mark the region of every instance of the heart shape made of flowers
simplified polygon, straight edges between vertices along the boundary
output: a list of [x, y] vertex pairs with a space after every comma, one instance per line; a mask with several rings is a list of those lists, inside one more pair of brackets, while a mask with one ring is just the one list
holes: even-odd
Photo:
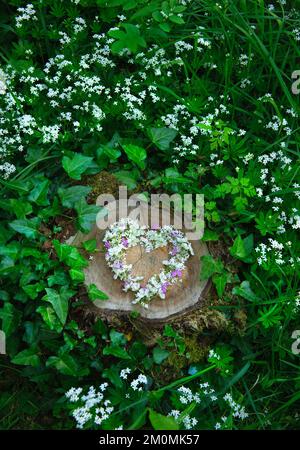
[[[133, 220], [129, 218], [125, 218], [111, 225], [106, 232], [103, 240], [106, 251], [105, 258], [108, 265], [112, 270], [115, 279], [119, 279], [123, 281], [124, 285], [123, 287], [124, 291], [131, 291], [135, 293], [135, 297], [132, 303], [138, 303], [147, 308], [151, 300], [155, 297], [159, 297], [165, 299], [168, 287], [182, 281], [182, 274], [186, 267], [184, 263], [194, 254], [192, 246], [184, 234], [170, 225], [155, 229], [150, 229], [144, 225], [140, 225], [137, 220]], [[169, 259], [162, 261], [164, 268], [149, 278], [148, 282], [143, 284], [144, 277], [140, 276], [134, 276], [132, 273], [132, 264], [127, 264], [126, 259], [126, 254], [129, 249], [138, 245], [144, 248], [146, 252], [151, 252], [162, 247], [168, 247]]]

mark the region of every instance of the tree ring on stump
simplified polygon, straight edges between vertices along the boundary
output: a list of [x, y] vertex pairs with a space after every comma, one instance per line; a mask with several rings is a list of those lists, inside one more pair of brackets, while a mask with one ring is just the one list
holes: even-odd
[[[123, 282], [113, 278], [113, 273], [105, 259], [105, 251], [103, 240], [106, 229], [100, 229], [96, 223], [87, 235], [79, 232], [73, 237], [69, 239], [68, 243], [77, 247], [81, 247], [83, 242], [92, 239], [96, 239], [98, 252], [93, 253], [88, 266], [84, 269], [86, 285], [95, 284], [97, 288], [107, 294], [108, 300], [98, 300], [94, 301], [91, 308], [96, 315], [98, 310], [100, 316], [111, 313], [123, 315], [127, 313], [137, 312], [141, 318], [155, 322], [166, 322], [173, 318], [178, 317], [191, 310], [202, 307], [203, 300], [210, 283], [206, 280], [200, 280], [201, 264], [201, 256], [209, 254], [206, 244], [198, 240], [190, 240], [194, 253], [186, 262], [182, 277], [182, 281], [169, 286], [165, 300], [155, 296], [151, 301], [148, 308], [132, 303], [134, 299], [134, 293], [130, 291], [126, 292], [123, 289]], [[126, 261], [133, 265], [133, 271], [135, 275], [143, 276], [146, 281], [161, 270], [163, 260], [168, 259], [168, 252], [167, 247], [161, 247], [148, 253], [141, 246], [137, 245], [128, 249], [126, 255]], [[162, 213], [170, 216], [170, 224], [176, 228], [175, 218], [179, 216], [163, 207], [151, 207], [143, 201], [138, 207], [129, 207], [125, 214], [119, 209], [119, 201], [114, 201], [105, 206], [110, 213], [106, 222], [108, 226], [124, 217], [130, 217], [138, 220], [142, 224], [150, 225], [153, 208], [157, 208], [158, 226], [162, 226]], [[181, 231], [185, 233], [186, 229], [182, 226]]]

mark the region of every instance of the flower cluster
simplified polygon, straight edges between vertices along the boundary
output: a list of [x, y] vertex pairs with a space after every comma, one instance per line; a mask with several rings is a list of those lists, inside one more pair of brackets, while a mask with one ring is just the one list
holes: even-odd
[[186, 413], [186, 409], [187, 405], [191, 405], [188, 409], [196, 414], [198, 405], [206, 405], [213, 404], [214, 409], [216, 409], [215, 417], [219, 417], [216, 422], [210, 425], [207, 425], [207, 428], [226, 429], [230, 427], [232, 419], [244, 420], [248, 417], [248, 413], [245, 410], [244, 406], [235, 401], [230, 393], [227, 393], [223, 396], [218, 395], [208, 382], [199, 383], [198, 389], [195, 393], [189, 387], [182, 386], [177, 389], [178, 404], [183, 406], [179, 409], [174, 409], [170, 411], [169, 416], [173, 417], [185, 429], [192, 429], [196, 428], [198, 421], [197, 417]]
[[83, 394], [83, 388], [71, 388], [65, 395], [70, 403], [75, 403], [77, 408], [73, 409], [72, 415], [75, 419], [77, 428], [81, 429], [85, 426], [99, 426], [109, 418], [114, 409], [109, 399], [105, 399], [104, 394], [108, 386], [107, 382], [100, 385], [98, 391], [92, 385], [88, 390], [87, 394]]
[[[138, 303], [147, 308], [149, 303], [156, 295], [165, 300], [168, 287], [178, 282], [182, 281], [182, 275], [185, 268], [185, 263], [193, 253], [193, 248], [183, 233], [171, 226], [165, 226], [157, 230], [153, 230], [149, 229], [145, 226], [140, 226], [138, 221], [127, 218], [119, 221], [110, 226], [104, 237], [104, 245], [106, 249], [106, 254], [105, 256], [107, 263], [114, 273], [114, 278], [124, 281], [124, 291], [132, 290], [135, 294], [135, 298], [133, 303]], [[126, 264], [126, 255], [127, 249], [139, 245], [144, 247], [147, 253], [161, 247], [167, 247], [169, 251], [170, 259], [163, 261], [165, 268], [158, 273], [152, 276], [144, 287], [141, 283], [144, 277], [136, 276], [131, 275], [132, 264]]]

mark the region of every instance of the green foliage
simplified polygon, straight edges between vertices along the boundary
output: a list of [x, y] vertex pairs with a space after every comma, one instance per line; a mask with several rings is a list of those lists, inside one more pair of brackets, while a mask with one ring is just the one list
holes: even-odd
[[[293, 332], [299, 328], [299, 131], [299, 104], [291, 89], [291, 75], [297, 66], [298, 14], [291, 2], [274, 2], [273, 7], [263, 2], [222, 2], [219, 6], [209, 1], [150, 0], [42, 1], [31, 1], [36, 14], [23, 20], [17, 8], [27, 6], [18, 0], [10, 0], [1, 11], [0, 126], [1, 161], [0, 166], [1, 213], [0, 234], [0, 326], [6, 337], [6, 354], [1, 365], [0, 428], [74, 428], [74, 423], [65, 412], [73, 412], [63, 393], [71, 387], [98, 386], [105, 381], [109, 382], [108, 397], [115, 410], [99, 428], [185, 430], [193, 416], [197, 421], [195, 429], [214, 429], [218, 422], [226, 429], [299, 429], [298, 407], [299, 395], [299, 355], [292, 353]], [[88, 234], [100, 209], [91, 202], [91, 187], [85, 185], [87, 176], [107, 170], [131, 191], [205, 195], [205, 231], [203, 239], [212, 251], [201, 258], [200, 280], [212, 280], [210, 313], [222, 313], [230, 324], [228, 332], [202, 328], [201, 310], [181, 326], [175, 321], [151, 336], [151, 345], [144, 345], [144, 329], [138, 332], [138, 312], [111, 327], [103, 320], [92, 321], [85, 309], [87, 302], [106, 301], [109, 297], [94, 285], [84, 286], [84, 270], [98, 249], [95, 239], [85, 241], [80, 250], [64, 241], [78, 231]], [[250, 417], [239, 423], [224, 399], [225, 392], [245, 405]], [[181, 402], [180, 385], [198, 393], [202, 401]], [[190, 337], [204, 357], [194, 363], [188, 343]], [[130, 387], [137, 372], [148, 378], [141, 390]], [[120, 377], [121, 371], [130, 368], [127, 379]], [[214, 386], [214, 399], [204, 393]], [[100, 429], [90, 422], [87, 427]]]

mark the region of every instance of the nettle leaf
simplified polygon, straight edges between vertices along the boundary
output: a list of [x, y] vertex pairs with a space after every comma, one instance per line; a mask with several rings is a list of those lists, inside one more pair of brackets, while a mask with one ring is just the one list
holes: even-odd
[[120, 29], [116, 30], [109, 30], [108, 35], [117, 40], [111, 44], [111, 49], [113, 53], [120, 53], [123, 49], [127, 49], [134, 53], [138, 51], [139, 47], [146, 47], [146, 41], [141, 37], [139, 28], [135, 25], [129, 24], [122, 24], [122, 27], [126, 30], [124, 31]]
[[177, 135], [177, 131], [171, 128], [149, 128], [148, 130], [147, 128], [148, 135], [152, 143], [156, 146], [161, 150], [164, 151], [169, 149], [171, 143]]
[[73, 157], [64, 156], [62, 160], [62, 165], [64, 169], [70, 177], [76, 180], [80, 180], [81, 179], [81, 175], [89, 168], [94, 166], [93, 158], [88, 156], [83, 155], [79, 153], [73, 153]]
[[8, 302], [5, 302], [3, 307], [0, 310], [0, 317], [2, 320], [2, 324], [1, 328], [4, 333], [5, 333], [6, 337], [8, 337], [17, 329], [21, 319], [22, 313], [14, 307], [14, 305]]
[[201, 280], [205, 280], [211, 277], [213, 274], [218, 273], [222, 273], [224, 267], [222, 261], [213, 259], [214, 258], [210, 255], [205, 255], [201, 257], [201, 259], [202, 265], [200, 277]]
[[86, 197], [88, 195], [92, 188], [87, 186], [83, 186], [77, 185], [79, 186], [73, 186], [66, 188], [59, 188], [58, 190], [58, 194], [60, 198], [61, 202], [62, 205], [67, 208], [73, 208], [75, 204], [76, 203], [81, 199]]
[[35, 184], [35, 186], [32, 190], [28, 197], [28, 200], [35, 203], [40, 206], [45, 206], [49, 205], [49, 201], [47, 197], [48, 192], [50, 184], [50, 180], [47, 179], [43, 177], [44, 178], [37, 178], [34, 180]]
[[145, 167], [145, 160], [147, 156], [147, 154], [146, 150], [141, 147], [132, 144], [128, 144], [126, 145], [122, 145], [122, 147], [130, 160], [134, 162], [136, 164], [142, 169], [146, 168]]
[[34, 239], [38, 236], [39, 233], [38, 228], [40, 222], [38, 218], [33, 218], [31, 219], [21, 219], [15, 220], [9, 223], [9, 225], [12, 229], [21, 234], [25, 235], [27, 238]]
[[95, 284], [90, 284], [88, 288], [88, 295], [91, 301], [102, 300], [107, 300], [109, 297], [103, 292], [97, 288]]
[[100, 206], [87, 204], [85, 200], [81, 198], [81, 200], [77, 202], [74, 206], [76, 211], [78, 215], [77, 222], [79, 229], [84, 232], [89, 232], [91, 228], [92, 224], [94, 224], [96, 220], [96, 217], [101, 208]]
[[149, 419], [152, 425], [154, 430], [177, 430], [179, 429], [179, 425], [175, 420], [173, 417], [165, 416], [158, 413], [152, 409], [149, 409]]
[[39, 356], [37, 354], [37, 349], [34, 347], [27, 349], [20, 352], [12, 359], [12, 363], [14, 364], [21, 365], [29, 365], [34, 367], [38, 367], [41, 363]]
[[42, 298], [52, 304], [52, 306], [63, 326], [65, 323], [67, 318], [68, 312], [68, 300], [73, 296], [75, 292], [68, 289], [67, 287], [63, 286], [58, 293], [55, 289], [49, 288], [45, 288], [47, 294]]

